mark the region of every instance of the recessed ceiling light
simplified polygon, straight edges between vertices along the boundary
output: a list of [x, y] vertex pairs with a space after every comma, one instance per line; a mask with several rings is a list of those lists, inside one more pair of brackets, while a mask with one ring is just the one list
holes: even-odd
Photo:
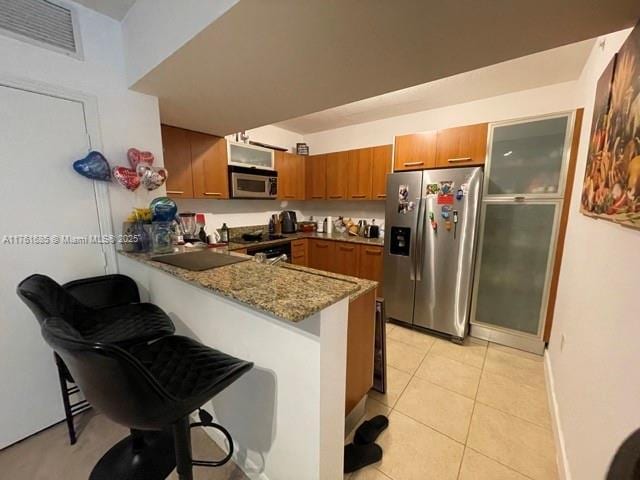
[[513, 152], [514, 151], [509, 151], [505, 153], [504, 152], [503, 156], [506, 157], [510, 156]]

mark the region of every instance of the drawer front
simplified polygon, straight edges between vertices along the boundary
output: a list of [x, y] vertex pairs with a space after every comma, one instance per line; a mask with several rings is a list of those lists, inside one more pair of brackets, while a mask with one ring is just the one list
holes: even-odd
[[308, 240], [295, 240], [291, 242], [291, 251], [292, 263], [296, 265], [307, 266], [308, 264]]

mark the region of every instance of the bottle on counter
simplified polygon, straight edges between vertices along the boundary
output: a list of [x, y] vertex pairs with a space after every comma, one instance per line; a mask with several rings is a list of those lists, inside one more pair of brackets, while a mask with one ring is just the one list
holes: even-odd
[[203, 225], [201, 225], [198, 235], [199, 240], [204, 243], [208, 243], [207, 239], [207, 235]]
[[223, 223], [223, 224], [220, 231], [220, 242], [225, 243], [229, 243], [229, 229], [226, 223]]
[[271, 216], [268, 225], [268, 231], [270, 235], [276, 234], [275, 233], [275, 222], [273, 216]]
[[316, 232], [319, 233], [324, 233], [324, 221], [318, 219], [316, 225]]

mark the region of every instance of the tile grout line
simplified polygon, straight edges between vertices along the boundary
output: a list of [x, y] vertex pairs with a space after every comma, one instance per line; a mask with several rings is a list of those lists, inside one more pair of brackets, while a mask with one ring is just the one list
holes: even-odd
[[466, 443], [465, 443], [462, 456], [460, 463], [458, 467], [458, 472], [456, 478], [458, 480], [460, 480], [460, 476], [462, 471], [462, 467], [466, 453], [467, 447]]
[[466, 445], [465, 444], [458, 440], [453, 438], [453, 437], [438, 430], [434, 427], [426, 424], [420, 420], [417, 419], [406, 413], [405, 413], [398, 410], [396, 412], [418, 423], [422, 426], [423, 426], [443, 436], [444, 436], [458, 444], [464, 447]]
[[477, 403], [477, 398], [481, 381], [482, 381], [482, 375], [484, 371], [484, 368], [488, 351], [488, 343], [484, 352], [481, 371], [480, 372], [480, 377], [473, 400], [473, 405], [471, 414], [469, 424], [466, 435], [464, 444], [465, 446], [465, 452], [468, 443], [469, 437]]
[[535, 479], [526, 474], [523, 473], [510, 466], [505, 464], [494, 458], [484, 453], [477, 450], [472, 447], [467, 446], [468, 449], [476, 453], [493, 461], [511, 471], [529, 480], [535, 480]]
[[506, 411], [494, 406], [481, 401], [475, 401], [484, 406], [495, 410], [499, 412], [510, 416], [527, 423], [528, 424], [550, 433], [552, 433], [551, 429], [535, 423], [518, 415]]

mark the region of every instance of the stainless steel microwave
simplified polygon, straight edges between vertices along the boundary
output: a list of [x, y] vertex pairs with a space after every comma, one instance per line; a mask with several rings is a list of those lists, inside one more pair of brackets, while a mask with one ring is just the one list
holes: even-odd
[[266, 170], [254, 168], [249, 168], [229, 165], [229, 189], [231, 198], [248, 199], [275, 199], [277, 196], [277, 172], [272, 170]]

